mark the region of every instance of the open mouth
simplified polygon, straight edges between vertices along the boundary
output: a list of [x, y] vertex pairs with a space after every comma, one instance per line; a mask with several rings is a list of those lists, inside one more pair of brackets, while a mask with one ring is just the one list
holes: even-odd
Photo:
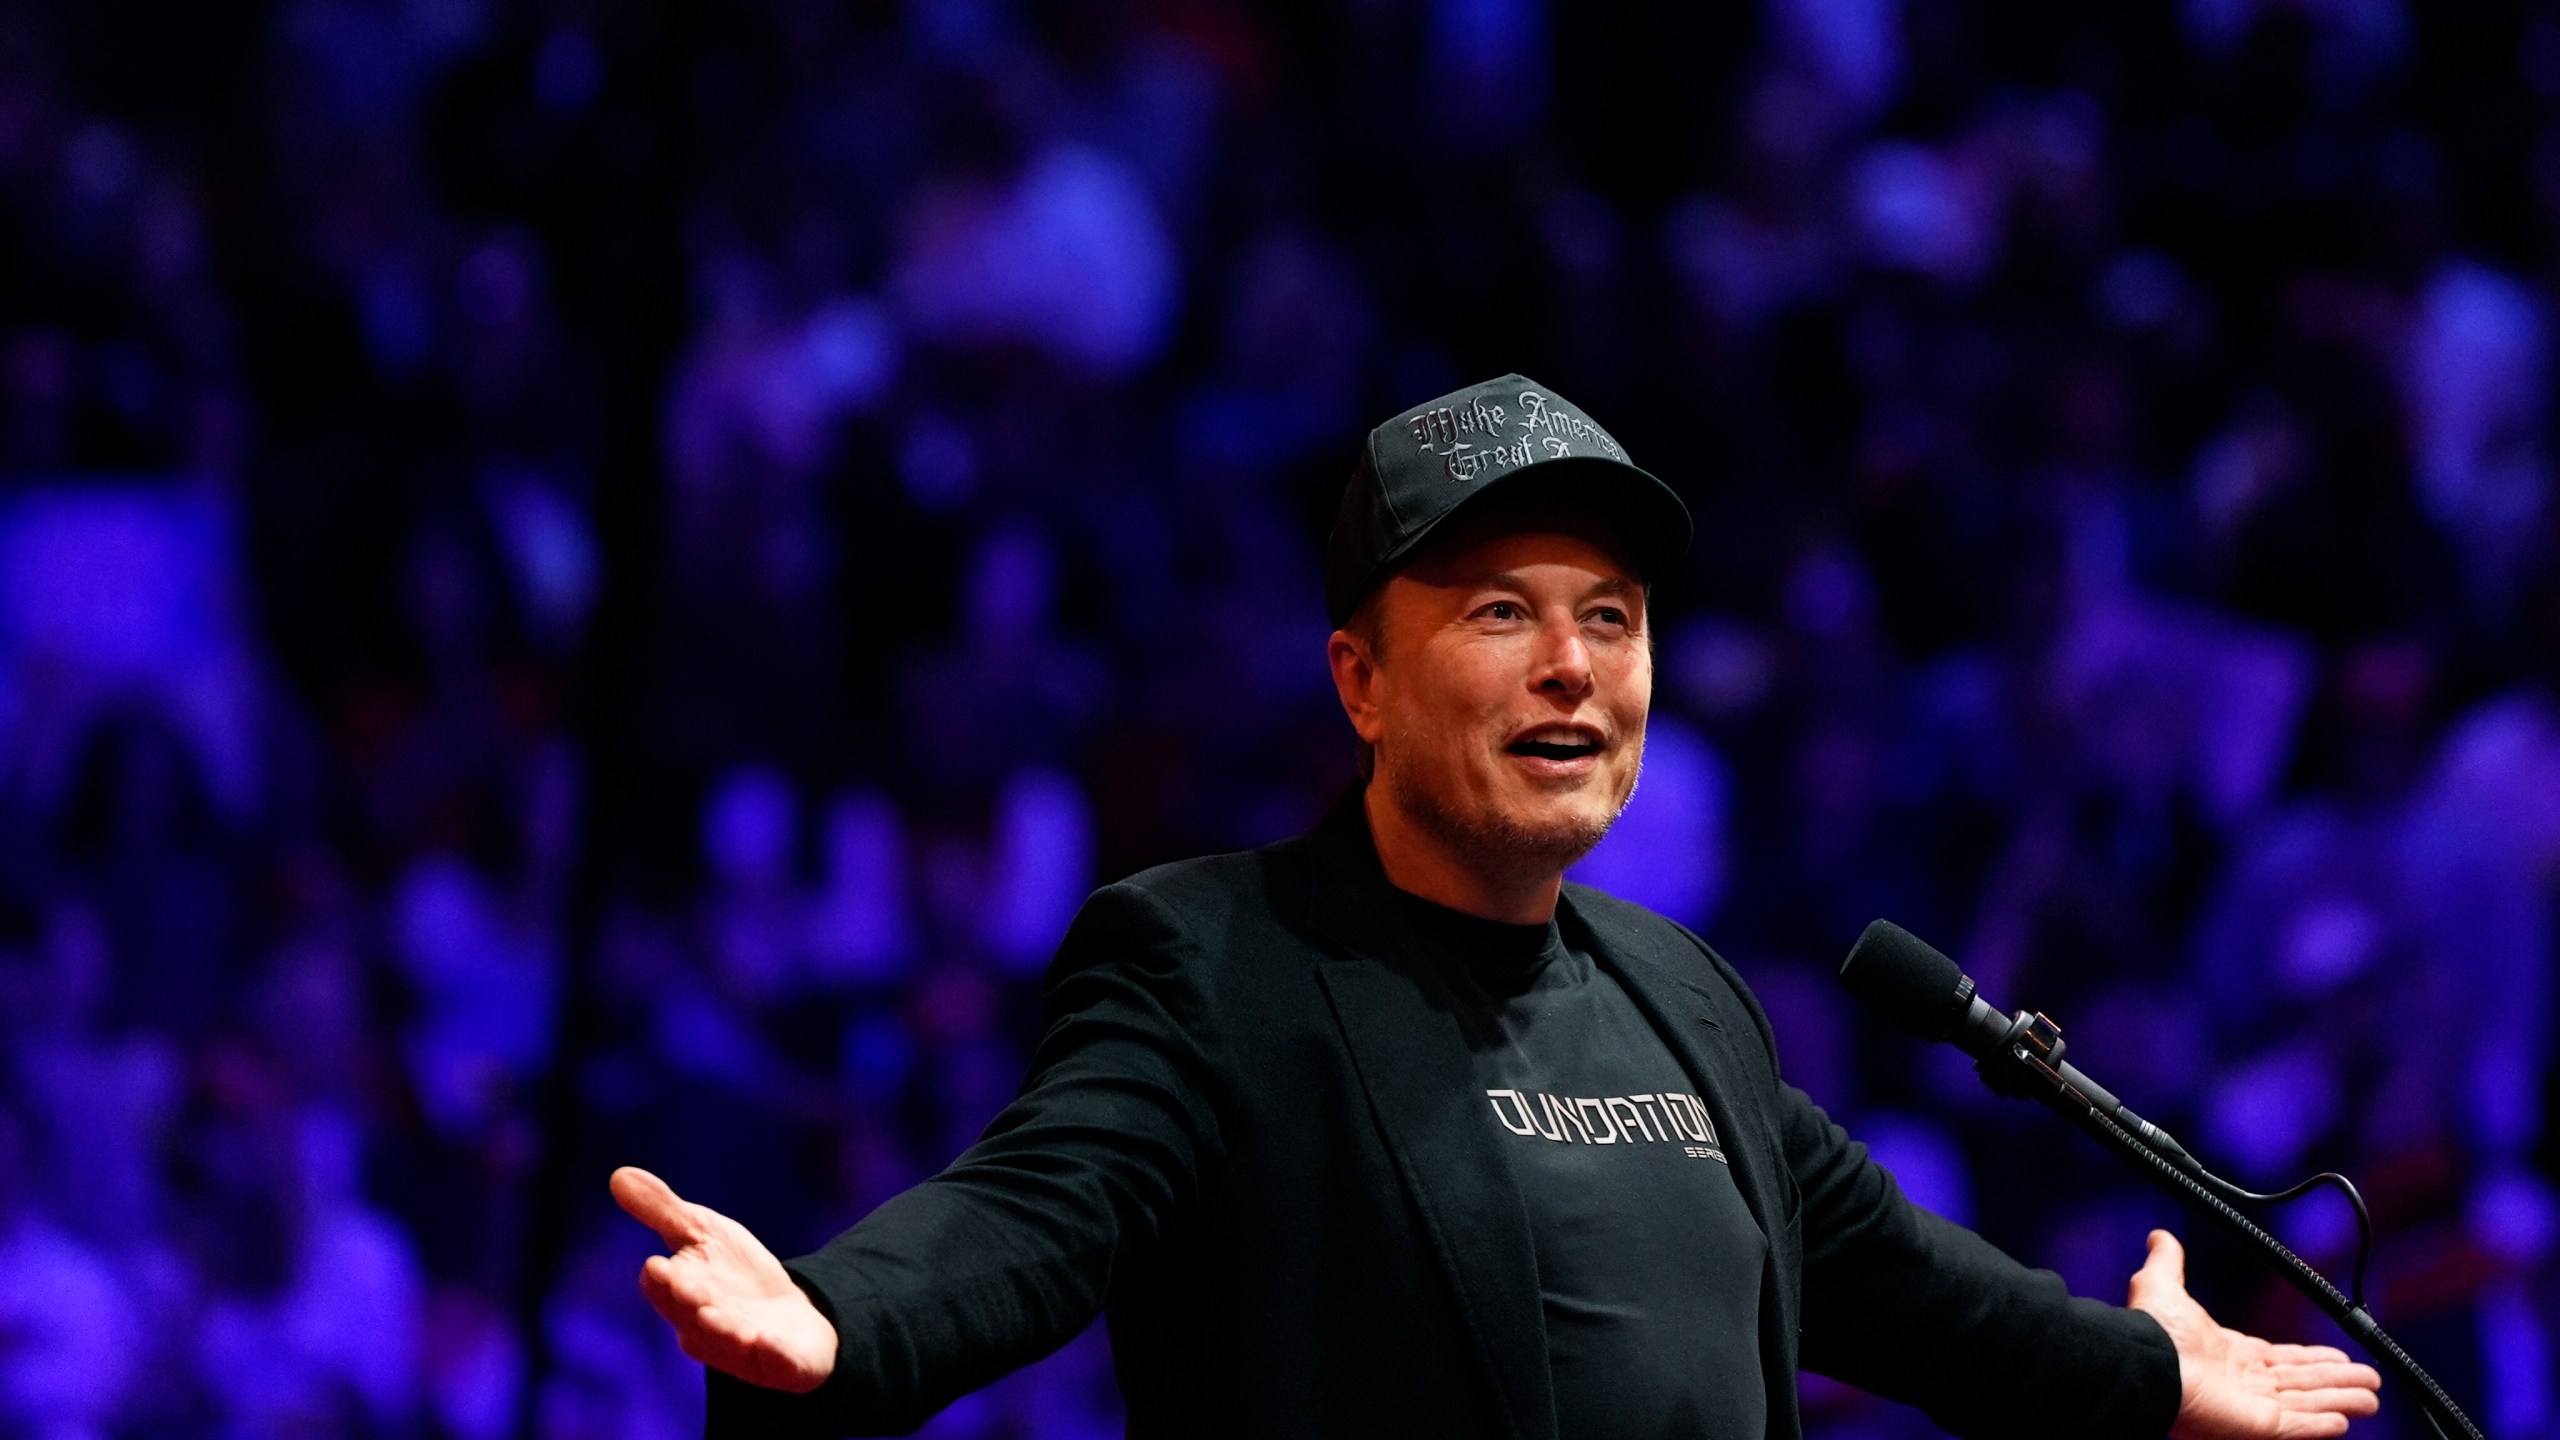
[[1555, 761], [1570, 761], [1597, 754], [1601, 747], [1597, 740], [1579, 737], [1552, 738], [1525, 738], [1514, 742], [1505, 748], [1512, 754]]

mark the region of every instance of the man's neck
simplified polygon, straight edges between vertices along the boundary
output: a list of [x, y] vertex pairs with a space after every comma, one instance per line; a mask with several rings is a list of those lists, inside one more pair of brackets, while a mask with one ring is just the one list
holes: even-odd
[[1386, 797], [1384, 787], [1372, 783], [1362, 795], [1371, 838], [1388, 881], [1399, 889], [1465, 914], [1513, 924], [1543, 924], [1553, 916], [1561, 889], [1561, 872], [1550, 872], [1528, 877], [1509, 877], [1488, 873], [1480, 863], [1472, 863]]

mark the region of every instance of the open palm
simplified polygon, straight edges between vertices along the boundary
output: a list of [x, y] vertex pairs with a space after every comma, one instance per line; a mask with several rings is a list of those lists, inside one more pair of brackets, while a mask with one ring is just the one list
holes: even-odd
[[699, 1362], [760, 1386], [802, 1393], [816, 1389], [832, 1374], [838, 1342], [833, 1326], [791, 1279], [776, 1257], [746, 1227], [710, 1208], [682, 1200], [662, 1179], [645, 1170], [624, 1166], [610, 1176], [611, 1193], [624, 1209], [656, 1232], [673, 1253], [644, 1261], [639, 1286], [655, 1309], [675, 1328], [682, 1350]]
[[2166, 1231], [2152, 1231], [2148, 1259], [2131, 1279], [2129, 1305], [2152, 1315], [2171, 1337], [2179, 1356], [2183, 1396], [2173, 1435], [2182, 1440], [2290, 1440], [2345, 1435], [2352, 1416], [2370, 1416], [2378, 1409], [2379, 1374], [2336, 1348], [2272, 1343], [2219, 1325], [2185, 1289], [2183, 1246]]

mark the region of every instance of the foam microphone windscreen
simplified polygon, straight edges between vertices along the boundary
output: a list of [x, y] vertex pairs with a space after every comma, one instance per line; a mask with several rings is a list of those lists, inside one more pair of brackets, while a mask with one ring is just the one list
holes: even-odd
[[1947, 1039], [1959, 1017], [1955, 1002], [1963, 976], [1957, 962], [1899, 926], [1879, 918], [1868, 926], [1843, 963], [1839, 979], [1852, 994], [1896, 1026], [1929, 1040]]

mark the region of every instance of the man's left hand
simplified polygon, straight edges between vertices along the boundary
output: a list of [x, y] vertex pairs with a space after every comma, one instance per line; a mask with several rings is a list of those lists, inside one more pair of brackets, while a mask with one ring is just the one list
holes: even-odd
[[2155, 1230], [2149, 1235], [2149, 1257], [2130, 1282], [2129, 1306], [2150, 1314], [2171, 1337], [2179, 1358], [2183, 1396], [2172, 1435], [2179, 1440], [2241, 1440], [2245, 1437], [2328, 1437], [2346, 1434], [2351, 1416], [2370, 1416], [2378, 1410], [2379, 1373], [2332, 1347], [2275, 1344], [2219, 1325], [2185, 1289], [2183, 1247], [2171, 1233]]

